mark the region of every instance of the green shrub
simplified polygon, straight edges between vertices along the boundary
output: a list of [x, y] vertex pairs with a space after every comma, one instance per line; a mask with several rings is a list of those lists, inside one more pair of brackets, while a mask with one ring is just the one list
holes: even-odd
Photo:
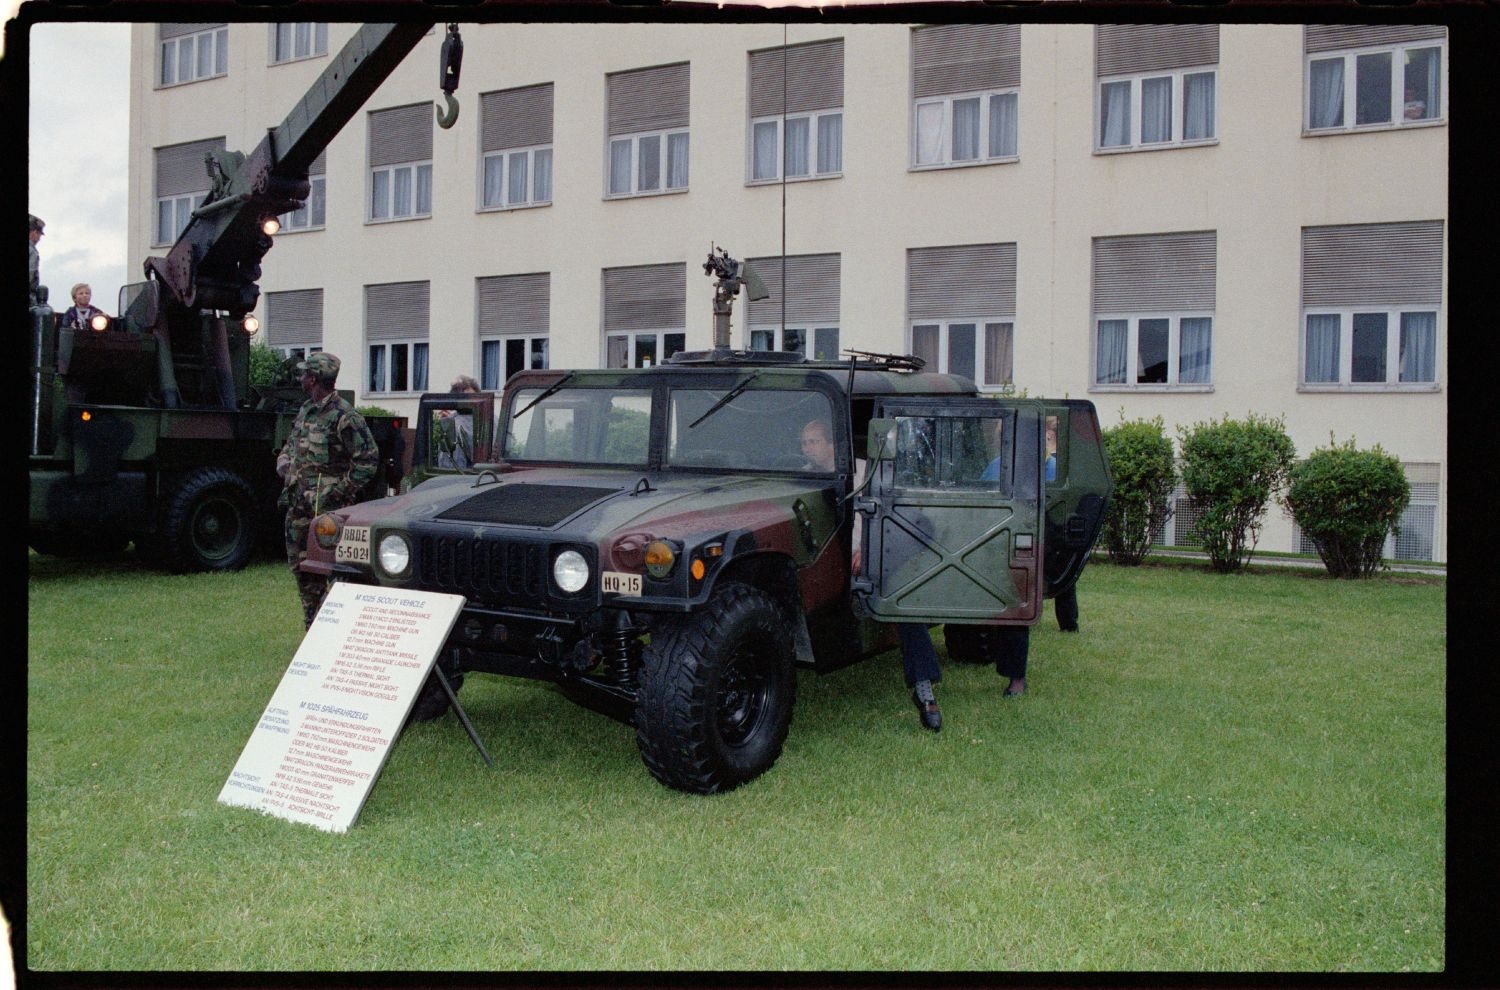
[[399, 415], [398, 413], [376, 405], [357, 406], [355, 411], [363, 417], [381, 416], [390, 417]]
[[295, 367], [296, 361], [291, 358], [284, 358], [282, 354], [264, 343], [256, 343], [251, 346], [249, 352], [249, 385], [260, 388], [294, 387], [299, 384], [298, 377]]
[[1106, 546], [1112, 562], [1131, 566], [1140, 564], [1148, 551], [1153, 537], [1165, 523], [1171, 512], [1171, 497], [1176, 481], [1173, 442], [1164, 434], [1163, 420], [1159, 416], [1151, 420], [1127, 421], [1103, 432], [1103, 441], [1114, 485], [1104, 520]]
[[1376, 445], [1372, 450], [1356, 450], [1352, 437], [1347, 443], [1319, 449], [1290, 469], [1286, 506], [1304, 533], [1313, 541], [1331, 576], [1343, 578], [1369, 577], [1381, 565], [1381, 552], [1387, 535], [1394, 531], [1410, 499], [1410, 488], [1399, 460]]
[[1184, 486], [1198, 517], [1192, 531], [1207, 553], [1214, 569], [1222, 573], [1238, 570], [1248, 562], [1258, 539], [1263, 517], [1270, 500], [1282, 490], [1296, 451], [1282, 420], [1260, 417], [1251, 412], [1243, 422], [1229, 419], [1196, 423], [1180, 432]]

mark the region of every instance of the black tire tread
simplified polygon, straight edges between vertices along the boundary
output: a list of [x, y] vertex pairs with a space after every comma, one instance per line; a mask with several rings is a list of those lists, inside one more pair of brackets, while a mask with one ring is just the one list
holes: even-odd
[[[230, 571], [242, 569], [253, 555], [258, 539], [258, 523], [253, 489], [247, 481], [234, 471], [221, 467], [202, 467], [189, 472], [176, 483], [165, 501], [159, 538], [161, 562], [175, 572]], [[240, 535], [232, 554], [220, 561], [206, 561], [193, 550], [189, 531], [191, 512], [200, 498], [220, 488], [231, 491], [241, 508]]]

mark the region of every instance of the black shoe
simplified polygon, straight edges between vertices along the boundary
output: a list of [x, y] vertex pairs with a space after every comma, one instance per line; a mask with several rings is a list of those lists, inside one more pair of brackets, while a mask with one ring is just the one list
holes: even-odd
[[1076, 623], [1071, 625], [1060, 625], [1060, 630], [1064, 632], [1070, 632], [1075, 633], [1079, 631], [1079, 627]]
[[921, 724], [924, 728], [935, 732], [941, 729], [942, 719], [940, 707], [936, 701], [923, 702], [914, 691], [911, 697], [919, 712]]

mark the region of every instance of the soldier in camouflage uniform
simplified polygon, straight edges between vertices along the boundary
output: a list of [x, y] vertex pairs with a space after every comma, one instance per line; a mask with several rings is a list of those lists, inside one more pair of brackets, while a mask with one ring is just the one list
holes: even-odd
[[378, 446], [364, 420], [334, 389], [340, 363], [338, 357], [322, 351], [295, 365], [301, 376], [300, 384], [309, 397], [299, 411], [277, 461], [277, 469], [285, 484], [279, 505], [286, 509], [284, 532], [288, 563], [297, 581], [306, 627], [310, 627], [327, 586], [323, 577], [301, 573], [298, 566], [306, 555], [306, 540], [310, 524], [319, 514], [353, 504], [377, 471], [379, 460]]

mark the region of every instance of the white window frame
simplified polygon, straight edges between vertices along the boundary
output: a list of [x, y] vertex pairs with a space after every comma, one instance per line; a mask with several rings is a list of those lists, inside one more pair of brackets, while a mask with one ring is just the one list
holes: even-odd
[[[156, 217], [153, 229], [153, 246], [172, 245], [186, 228], [191, 218], [192, 211], [203, 205], [209, 193], [206, 191], [156, 199]], [[169, 205], [174, 213], [173, 225], [174, 231], [170, 238], [163, 239], [164, 232], [162, 210]]]
[[[1090, 391], [1117, 391], [1140, 392], [1164, 391], [1183, 392], [1211, 392], [1214, 388], [1214, 366], [1216, 327], [1215, 312], [1204, 310], [1098, 313], [1093, 316], [1090, 350]], [[1184, 319], [1206, 319], [1210, 320], [1208, 382], [1180, 382], [1181, 358], [1181, 324]], [[1168, 320], [1167, 380], [1163, 382], [1139, 382], [1139, 337], [1141, 320]], [[1124, 382], [1102, 382], [1097, 380], [1100, 324], [1108, 321], [1125, 321], [1127, 325], [1127, 350]]]
[[[368, 362], [365, 377], [368, 395], [404, 395], [427, 391], [430, 378], [430, 348], [428, 339], [395, 339], [366, 342], [366, 355]], [[402, 383], [405, 388], [395, 388], [393, 376], [395, 348], [406, 348], [406, 368], [408, 381]], [[423, 361], [423, 380], [419, 383], [415, 381], [416, 355], [419, 350], [426, 353], [427, 359]], [[372, 353], [378, 349], [384, 352], [384, 362], [376, 362]], [[378, 388], [374, 379], [379, 364], [381, 379]]]
[[[478, 177], [480, 211], [496, 211], [550, 205], [552, 201], [553, 165], [553, 145], [547, 144], [516, 148], [499, 149], [482, 153]], [[526, 163], [526, 190], [523, 198], [512, 198], [510, 186], [516, 156], [524, 158]], [[489, 178], [492, 161], [499, 173], [499, 195], [492, 201], [489, 195]], [[536, 163], [543, 158], [547, 163], [545, 188], [542, 184]]]
[[[321, 175], [309, 176], [310, 190], [308, 198], [300, 209], [282, 214], [280, 218], [282, 233], [292, 233], [310, 230], [318, 230], [326, 228], [326, 175]], [[323, 218], [320, 222], [315, 219], [320, 213]]]
[[[269, 24], [268, 65], [280, 65], [327, 55], [327, 22], [282, 22]], [[289, 54], [282, 54], [280, 47], [284, 36], [287, 43]]]
[[[488, 391], [501, 391], [508, 377], [505, 373], [505, 351], [510, 341], [522, 341], [526, 356], [525, 370], [545, 369], [550, 367], [550, 334], [505, 334], [496, 336], [487, 336], [480, 338], [479, 365], [482, 389]], [[488, 345], [493, 345], [499, 350], [495, 377], [499, 380], [491, 380], [485, 361], [485, 350]], [[535, 365], [537, 344], [541, 345], [541, 364]]]
[[[689, 175], [682, 176], [679, 185], [669, 185], [670, 153], [671, 138], [679, 136], [689, 139], [689, 165], [687, 170], [690, 174], [690, 129], [685, 127], [608, 136], [605, 146], [605, 198], [612, 199], [679, 193], [689, 189]], [[639, 186], [639, 158], [641, 141], [659, 140], [659, 175], [660, 183], [658, 187], [643, 189]], [[628, 143], [630, 147], [628, 189], [616, 191], [613, 151], [616, 144]]]
[[[907, 343], [909, 354], [917, 354], [915, 341], [918, 328], [927, 327], [938, 327], [938, 357], [935, 368], [930, 366], [927, 370], [951, 373], [950, 329], [955, 326], [972, 326], [974, 331], [974, 363], [975, 373], [972, 377], [977, 387], [983, 392], [1005, 392], [1014, 388], [1014, 382], [986, 383], [982, 380], [988, 363], [986, 326], [994, 324], [1011, 326], [1012, 356], [1013, 363], [1016, 322], [1015, 317], [982, 317], [966, 317], [943, 320], [914, 320], [909, 322]], [[1011, 374], [1014, 380], [1014, 363]]]
[[[914, 99], [911, 126], [912, 144], [910, 158], [912, 170], [920, 170], [961, 167], [1019, 161], [1019, 87], [1008, 87]], [[971, 99], [980, 99], [978, 147], [979, 155], [971, 159], [956, 159], [954, 147], [955, 134], [952, 126], [954, 102]], [[1016, 98], [1016, 152], [1012, 154], [991, 155], [991, 99], [1011, 96]], [[940, 115], [940, 142], [942, 146], [942, 157], [929, 161], [921, 161], [922, 147], [921, 116], [923, 107], [938, 106]]]
[[[1441, 364], [1445, 321], [1442, 307], [1427, 305], [1404, 306], [1304, 307], [1301, 313], [1301, 329], [1299, 335], [1299, 378], [1298, 391], [1313, 392], [1434, 392], [1440, 390]], [[1386, 379], [1382, 382], [1354, 382], [1352, 378], [1354, 316], [1367, 314], [1385, 315], [1386, 319]], [[1406, 314], [1434, 314], [1433, 362], [1434, 380], [1406, 382], [1400, 380], [1401, 317]], [[1309, 317], [1330, 315], [1339, 317], [1338, 382], [1308, 382], [1307, 339]]]
[[[1218, 67], [1210, 65], [1098, 77], [1094, 86], [1095, 106], [1094, 146], [1096, 153], [1114, 153], [1212, 145], [1218, 143]], [[1142, 98], [1145, 82], [1159, 79], [1170, 79], [1172, 108], [1171, 117], [1171, 139], [1147, 142], [1141, 139]], [[1211, 111], [1214, 132], [1207, 137], [1188, 139], [1184, 137], [1186, 107], [1184, 97], [1185, 77], [1206, 74], [1213, 78], [1213, 95]], [[1104, 97], [1105, 86], [1122, 83], [1130, 85], [1128, 121], [1130, 127], [1127, 142], [1116, 145], [1103, 145]]]
[[[369, 192], [366, 199], [367, 207], [367, 221], [371, 223], [395, 222], [430, 217], [432, 213], [433, 184], [432, 180], [433, 162], [429, 159], [370, 168], [368, 172], [369, 180]], [[395, 194], [400, 172], [410, 172], [411, 207], [410, 212], [395, 214]], [[379, 177], [383, 174], [388, 176], [385, 186], [384, 203], [385, 215], [376, 216], [377, 208], [376, 197], [379, 184]], [[425, 210], [421, 209], [422, 176], [425, 169], [427, 202]]]
[[665, 336], [679, 334], [683, 336], [683, 350], [687, 348], [686, 332], [685, 328], [670, 328], [666, 329], [637, 331], [607, 331], [602, 334], [603, 351], [600, 368], [609, 368], [609, 343], [614, 338], [624, 337], [628, 340], [626, 368], [645, 367], [634, 363], [637, 350], [637, 343], [640, 338], [653, 338], [655, 342], [655, 349], [658, 359], [652, 367], [659, 367], [671, 356], [665, 354]]
[[[751, 119], [750, 125], [749, 158], [747, 165], [748, 184], [752, 185], [777, 182], [781, 180], [786, 161], [785, 126], [796, 121], [806, 121], [809, 135], [807, 145], [808, 160], [804, 163], [806, 170], [794, 174], [787, 169], [786, 179], [790, 182], [833, 178], [842, 176], [844, 136], [843, 127], [843, 107], [838, 107], [803, 113], [783, 115], [770, 115]], [[775, 148], [773, 173], [768, 175], [756, 175], [756, 128], [768, 124], [775, 128]], [[839, 118], [839, 158], [837, 167], [823, 171], [817, 166], [825, 121], [830, 118]]]
[[[1385, 130], [1446, 124], [1448, 91], [1447, 76], [1447, 42], [1445, 38], [1377, 46], [1304, 53], [1303, 108], [1303, 136], [1311, 136]], [[1404, 113], [1405, 99], [1404, 72], [1407, 52], [1421, 49], [1437, 49], [1439, 61], [1439, 107], [1436, 116], [1407, 120]], [[1391, 54], [1391, 120], [1364, 124], [1356, 124], [1358, 87], [1357, 61], [1360, 56]], [[1312, 125], [1313, 63], [1342, 60], [1343, 89], [1342, 124], [1316, 127]]]
[[[227, 75], [228, 49], [227, 40], [228, 26], [219, 26], [211, 29], [158, 41], [157, 49], [159, 61], [156, 79], [158, 88], [183, 85]], [[188, 44], [194, 49], [189, 59], [189, 74], [185, 77], [181, 71], [182, 48]], [[204, 59], [200, 49], [206, 45], [208, 49], [207, 61], [212, 64], [206, 72], [200, 67]]]
[[[747, 329], [750, 336], [749, 346], [750, 350], [792, 351], [800, 353], [812, 360], [819, 360], [809, 355], [806, 348], [811, 345], [813, 354], [816, 354], [818, 334], [832, 332], [838, 341], [841, 332], [839, 326], [814, 323], [800, 323], [794, 326], [766, 325], [752, 325]], [[803, 348], [787, 348], [786, 343], [786, 334], [802, 334]], [[755, 347], [755, 337], [760, 334], [770, 334], [772, 346], [768, 348]], [[833, 359], [838, 360], [838, 349], [836, 345]]]
[[295, 358], [299, 361], [304, 360], [310, 355], [323, 351], [322, 345], [267, 345], [272, 350], [279, 354], [285, 359]]

